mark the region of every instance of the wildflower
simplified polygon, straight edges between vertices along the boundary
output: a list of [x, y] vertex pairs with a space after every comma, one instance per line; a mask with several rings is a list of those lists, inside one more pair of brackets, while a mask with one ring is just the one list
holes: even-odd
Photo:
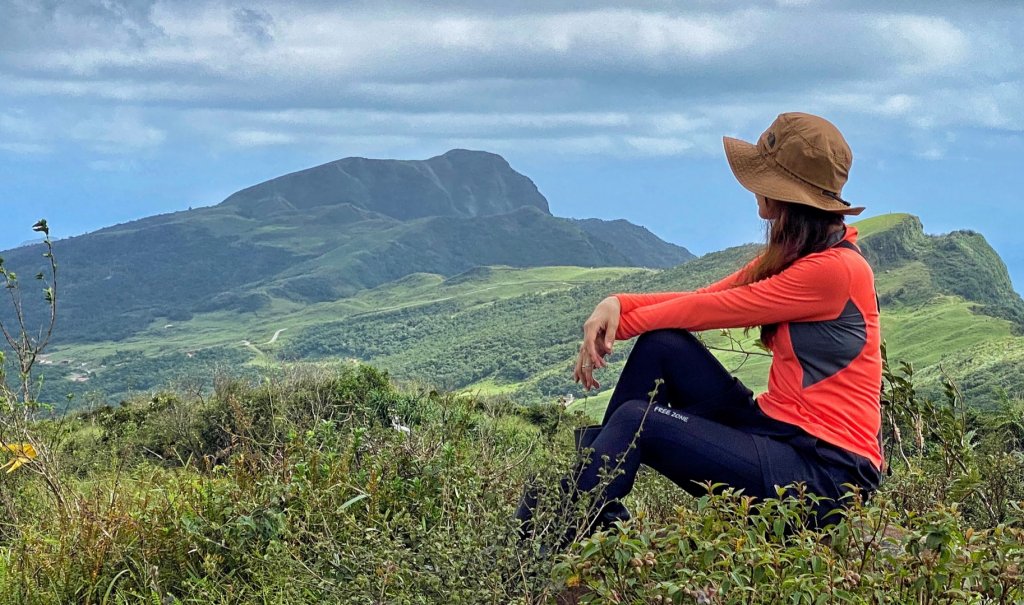
[[13, 459], [2, 465], [0, 465], [0, 469], [7, 468], [6, 472], [10, 473], [26, 463], [37, 457], [37, 453], [31, 443], [15, 443], [13, 444], [0, 444], [0, 448], [8, 450], [16, 456]]

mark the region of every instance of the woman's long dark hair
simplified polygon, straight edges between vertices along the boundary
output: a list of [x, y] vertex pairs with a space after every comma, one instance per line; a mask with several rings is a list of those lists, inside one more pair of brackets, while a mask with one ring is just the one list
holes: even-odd
[[[748, 284], [776, 275], [788, 267], [799, 258], [826, 249], [830, 231], [837, 225], [843, 224], [844, 216], [803, 204], [782, 202], [769, 199], [767, 204], [774, 217], [768, 220], [766, 228], [766, 246], [761, 255], [759, 260], [748, 272], [743, 283]], [[769, 345], [778, 328], [778, 324], [761, 325], [760, 339], [763, 344]]]

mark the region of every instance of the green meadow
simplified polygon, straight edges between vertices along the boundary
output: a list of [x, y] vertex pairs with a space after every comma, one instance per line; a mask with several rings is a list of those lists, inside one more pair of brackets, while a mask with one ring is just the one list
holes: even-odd
[[[671, 269], [556, 267], [518, 268], [502, 266], [478, 267], [451, 277], [418, 272], [345, 298], [315, 304], [274, 297], [269, 305], [254, 312], [220, 311], [196, 314], [182, 322], [160, 317], [137, 334], [120, 340], [61, 345], [50, 350], [44, 370], [49, 397], [56, 400], [73, 393], [72, 405], [97, 400], [111, 401], [188, 378], [210, 386], [216, 374], [269, 375], [292, 363], [324, 363], [346, 359], [370, 362], [388, 370], [394, 378], [490, 395], [501, 394], [526, 404], [547, 403], [566, 396], [604, 400], [631, 345], [621, 342], [602, 376], [601, 393], [584, 393], [570, 378], [582, 322], [600, 299], [615, 292], [681, 290], [699, 287], [732, 271], [757, 252], [751, 245], [710, 254]], [[1017, 319], [1024, 305], [1007, 284], [995, 279], [985, 287], [966, 289], [950, 273], [1005, 276], [1005, 268], [984, 241], [969, 233], [927, 236], [914, 216], [898, 214], [871, 218], [856, 223], [866, 255], [876, 266], [876, 285], [882, 305], [883, 334], [890, 358], [912, 363], [920, 377], [919, 389], [933, 397], [940, 396], [943, 373], [967, 385], [977, 405], [992, 407], [1003, 393], [1024, 389], [1024, 378], [1013, 371], [1024, 350]], [[756, 392], [765, 388], [769, 360], [754, 345], [757, 331], [732, 330], [730, 339], [712, 331], [702, 336], [720, 358]]]

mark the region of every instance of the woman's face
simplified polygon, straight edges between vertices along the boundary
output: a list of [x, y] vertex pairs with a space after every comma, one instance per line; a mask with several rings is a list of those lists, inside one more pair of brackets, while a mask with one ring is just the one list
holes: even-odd
[[768, 201], [766, 197], [760, 194], [754, 194], [757, 200], [759, 217], [763, 219], [770, 220], [773, 216], [773, 209], [771, 206], [772, 203]]

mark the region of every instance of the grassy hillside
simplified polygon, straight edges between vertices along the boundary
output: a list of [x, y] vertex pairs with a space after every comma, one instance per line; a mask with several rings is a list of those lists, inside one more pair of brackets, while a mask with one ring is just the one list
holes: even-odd
[[[574, 460], [570, 428], [582, 420], [555, 407], [523, 408], [502, 400], [426, 390], [398, 389], [380, 371], [350, 364], [253, 384], [221, 379], [212, 395], [176, 390], [133, 399], [118, 408], [102, 407], [34, 427], [47, 455], [10, 474], [0, 473], [0, 505], [5, 512], [0, 550], [0, 604], [114, 603], [207, 604], [386, 603], [417, 604], [666, 603], [766, 604], [778, 603], [1016, 603], [1024, 599], [1024, 535], [1019, 514], [1024, 491], [1024, 460], [1007, 449], [1024, 437], [1019, 425], [971, 424], [974, 445], [965, 452], [955, 446], [963, 432], [944, 415], [928, 413], [928, 426], [954, 429], [946, 442], [929, 435], [926, 450], [912, 450], [868, 505], [853, 503], [846, 517], [822, 532], [802, 528], [812, 500], [796, 490], [756, 505], [732, 492], [693, 497], [653, 473], [642, 473], [625, 502], [635, 519], [572, 544], [563, 554], [547, 547], [569, 526], [581, 523], [588, 501], [569, 507], [555, 486]], [[520, 542], [511, 515], [527, 480], [540, 489], [539, 536]], [[918, 402], [903, 400], [903, 408], [928, 410]], [[952, 454], [966, 466], [942, 463]]]
[[[186, 321], [158, 317], [132, 338], [56, 348], [47, 360], [48, 386], [54, 400], [71, 391], [83, 402], [92, 390], [116, 395], [153, 388], [182, 377], [232, 369], [256, 375], [283, 362], [354, 358], [379, 364], [399, 379], [425, 381], [440, 387], [510, 395], [523, 402], [543, 402], [570, 394], [580, 400], [588, 395], [571, 382], [570, 371], [583, 321], [599, 299], [613, 292], [685, 290], [704, 285], [741, 265], [756, 253], [757, 246], [742, 246], [706, 255], [675, 268], [657, 271], [628, 269], [478, 267], [452, 277], [420, 272], [346, 298], [310, 304], [287, 295], [269, 296], [265, 306], [253, 312], [220, 311], [198, 314]], [[886, 215], [857, 223], [865, 253], [876, 268], [876, 282], [883, 310], [883, 330], [891, 358], [910, 361], [918, 368], [922, 389], [933, 396], [941, 394], [942, 371], [963, 384], [978, 405], [994, 406], [1003, 391], [1013, 393], [1024, 389], [1024, 368], [1015, 364], [1024, 356], [1024, 340], [1018, 335], [1023, 304], [1010, 287], [1004, 266], [979, 235], [960, 232], [938, 236], [926, 236], [916, 216]], [[721, 360], [757, 392], [765, 387], [769, 358], [720, 351]], [[589, 407], [599, 410], [631, 346], [621, 342], [609, 368], [600, 375], [605, 393], [590, 393]], [[728, 348], [729, 339], [710, 332], [703, 337], [712, 347]], [[756, 335], [733, 331], [732, 337], [750, 344]], [[968, 277], [980, 283], [976, 288], [965, 284]]]
[[[560, 395], [586, 396], [568, 378], [578, 339], [578, 327], [597, 301], [612, 292], [686, 290], [706, 284], [741, 265], [756, 253], [756, 247], [745, 246], [707, 255], [676, 268], [645, 274], [630, 274], [614, 281], [588, 284], [564, 292], [520, 297], [481, 307], [444, 306], [408, 308], [399, 313], [380, 312], [357, 323], [338, 321], [306, 331], [286, 344], [287, 352], [300, 358], [346, 356], [376, 361], [401, 376], [420, 377], [433, 376], [442, 386], [475, 389], [485, 393], [506, 392], [533, 400], [552, 400]], [[1011, 361], [1024, 347], [1015, 318], [1023, 304], [1010, 287], [1004, 266], [979, 235], [958, 233], [926, 237], [916, 216], [896, 215], [868, 219], [861, 242], [867, 256], [878, 265], [877, 284], [883, 311], [883, 327], [891, 358], [910, 361], [921, 371], [923, 391], [937, 397], [941, 392], [941, 369], [963, 384], [978, 405], [990, 406], [998, 402], [1000, 389], [1012, 392], [1024, 389], [1024, 378], [1013, 378], [1013, 371], [999, 371], [999, 380], [988, 380], [999, 361], [990, 352], [1003, 350]], [[721, 359], [755, 390], [765, 388], [768, 358], [722, 353]], [[629, 349], [623, 345], [604, 374], [606, 388], [613, 386], [614, 378]], [[531, 337], [534, 344], [527, 350], [494, 353]], [[985, 286], [970, 288], [950, 274], [985, 281]], [[724, 347], [727, 340], [712, 332], [704, 336], [710, 345]], [[976, 361], [983, 351], [988, 351], [988, 363]], [[752, 349], [753, 332], [747, 338], [747, 349]], [[733, 331], [733, 338], [744, 339], [741, 331]], [[591, 404], [600, 409], [600, 399]]]
[[[114, 226], [57, 242], [56, 250], [61, 260], [61, 322], [55, 338], [66, 345], [126, 339], [164, 318], [180, 322], [199, 314], [221, 311], [252, 313], [269, 310], [277, 299], [306, 303], [333, 301], [420, 271], [451, 276], [481, 265], [539, 266], [664, 267], [688, 261], [693, 254], [625, 221], [578, 221], [551, 216], [546, 200], [531, 181], [494, 153], [457, 150], [421, 162], [350, 158], [272, 179], [241, 191], [215, 206], [151, 217]], [[9, 266], [27, 276], [46, 268], [39, 243], [2, 252]], [[6, 309], [0, 308], [0, 320], [12, 320]]]
[[[794, 486], [761, 503], [718, 488], [696, 498], [647, 471], [625, 500], [635, 519], [573, 542], [564, 551], [550, 550], [567, 528], [584, 523], [589, 501], [568, 502], [557, 485], [576, 459], [571, 429], [600, 414], [610, 390], [585, 398], [567, 379], [582, 320], [601, 296], [621, 290], [689, 289], [708, 282], [751, 257], [753, 246], [725, 250], [670, 270], [478, 267], [451, 277], [419, 273], [346, 299], [311, 305], [277, 296], [256, 313], [217, 311], [177, 322], [160, 319], [129, 340], [57, 348], [47, 357], [45, 386], [135, 385], [145, 391], [116, 406], [79, 394], [87, 409], [22, 425], [16, 396], [3, 392], [10, 406], [0, 419], [15, 431], [8, 441], [34, 443], [38, 454], [14, 473], [0, 473], [0, 603], [474, 603], [531, 605], [542, 603], [1012, 603], [1024, 601], [1024, 456], [1024, 402], [992, 394], [1019, 382], [1024, 352], [1012, 315], [1018, 300], [996, 287], [964, 295], [950, 292], [935, 268], [990, 261], [983, 241], [971, 234], [930, 237], [915, 231], [915, 218], [888, 221], [864, 238], [865, 251], [879, 262], [878, 282], [891, 358], [913, 357], [917, 369], [912, 382], [887, 374], [884, 438], [893, 472], [869, 503], [854, 499], [833, 526], [814, 532], [803, 527], [815, 498]], [[538, 535], [520, 541], [511, 514], [527, 482], [539, 489]], [[766, 369], [767, 357], [721, 352], [723, 360], [756, 388]], [[930, 400], [920, 394], [938, 393], [942, 372], [958, 379], [962, 393]], [[735, 342], [721, 333], [705, 333], [708, 344], [721, 350]], [[355, 362], [350, 357], [375, 358], [396, 376]], [[579, 398], [567, 411], [553, 399], [568, 392]], [[171, 387], [148, 393], [149, 385], [175, 380]], [[610, 379], [628, 352], [620, 347]]]
[[[529, 269], [497, 267], [480, 267], [449, 278], [434, 274], [413, 274], [384, 286], [364, 291], [353, 297], [312, 305], [276, 297], [266, 309], [250, 313], [221, 311], [199, 314], [184, 322], [159, 317], [130, 338], [70, 346], [64, 345], [51, 348], [41, 367], [50, 400], [63, 400], [65, 393], [75, 393], [76, 406], [97, 398], [118, 397], [186, 379], [209, 386], [217, 372], [257, 374], [280, 362], [300, 359], [286, 342], [311, 342], [303, 331], [333, 324], [342, 318], [354, 324], [367, 324], [377, 315], [400, 316], [446, 306], [470, 309], [484, 309], [503, 299], [559, 292], [593, 281], [606, 281], [628, 275], [643, 275], [651, 271], [622, 268], [542, 267]], [[446, 358], [443, 347], [433, 358]]]

